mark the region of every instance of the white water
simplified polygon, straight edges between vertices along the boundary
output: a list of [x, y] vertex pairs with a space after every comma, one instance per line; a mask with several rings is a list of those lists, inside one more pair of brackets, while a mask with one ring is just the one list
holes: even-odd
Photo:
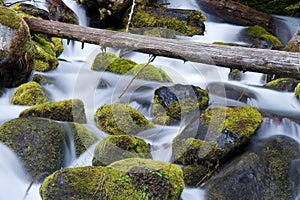
[[[80, 42], [74, 42], [68, 45], [64, 39], [65, 52], [58, 58], [62, 60], [56, 70], [42, 74], [48, 78], [52, 78], [54, 82], [43, 87], [49, 93], [53, 101], [75, 98], [79, 98], [84, 101], [88, 122], [86, 126], [99, 140], [107, 135], [97, 128], [93, 119], [93, 114], [98, 107], [104, 104], [115, 102], [127, 103], [142, 112], [151, 121], [151, 116], [149, 112], [152, 100], [153, 92], [161, 83], [136, 80], [121, 99], [117, 98], [124, 88], [130, 77], [92, 71], [90, 67], [96, 54], [100, 52], [100, 46], [85, 44], [82, 50]], [[261, 110], [270, 111], [287, 116], [300, 117], [300, 105], [292, 93], [285, 93], [259, 88], [263, 83], [261, 74], [255, 73], [246, 73], [242, 82], [229, 81], [227, 77], [229, 70], [224, 68], [196, 63], [188, 62], [184, 63], [180, 60], [157, 57], [153, 64], [165, 70], [176, 83], [197, 85], [205, 89], [212, 83], [230, 84], [255, 94], [255, 98], [249, 99], [247, 103]], [[26, 177], [21, 164], [11, 150], [0, 143], [0, 199], [7, 199], [18, 200], [23, 199], [30, 182]], [[178, 126], [167, 127], [157, 126], [156, 128], [139, 134], [138, 136], [143, 138], [151, 144], [153, 160], [169, 161], [171, 156], [171, 141], [182, 127]], [[197, 36], [179, 39], [185, 39], [210, 43], [215, 41], [228, 42], [238, 42], [237, 35], [244, 27], [209, 21], [206, 25], [205, 36]], [[290, 136], [300, 142], [300, 126], [286, 118], [279, 123], [275, 120], [266, 118], [263, 125], [258, 134], [264, 138], [277, 134], [282, 134]], [[0, 98], [0, 124], [10, 119], [18, 117], [19, 112], [27, 107], [10, 105], [9, 101], [15, 89], [6, 89], [5, 95]], [[70, 167], [74, 167], [91, 165], [94, 145], [78, 158], [68, 161]], [[200, 189], [185, 188], [182, 194], [182, 199], [186, 200], [195, 199], [205, 199], [205, 192]], [[80, 25], [86, 25], [88, 21], [83, 8], [70, 0], [64, 1], [78, 14]], [[186, 9], [200, 9], [195, 1], [178, 1], [172, 0], [170, 7]], [[140, 63], [145, 63], [150, 58], [147, 54], [129, 53], [124, 56]], [[215, 96], [211, 96], [211, 104], [227, 105], [240, 103]], [[25, 199], [32, 200], [39, 200], [38, 185], [33, 185]], [[100, 79], [106, 80], [111, 87], [105, 89], [97, 89], [97, 84]], [[107, 48], [109, 52], [118, 53], [116, 49]]]

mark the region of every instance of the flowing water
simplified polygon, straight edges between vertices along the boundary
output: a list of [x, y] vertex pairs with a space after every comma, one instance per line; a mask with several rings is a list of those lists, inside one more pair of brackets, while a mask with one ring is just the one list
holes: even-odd
[[[84, 100], [88, 122], [85, 126], [91, 131], [99, 141], [107, 135], [97, 128], [93, 119], [93, 114], [99, 106], [110, 103], [122, 102], [128, 104], [143, 113], [151, 121], [151, 108], [154, 90], [158, 87], [166, 84], [139, 80], [135, 80], [126, 93], [119, 100], [119, 96], [131, 77], [117, 75], [105, 72], [97, 72], [90, 70], [94, 58], [101, 50], [98, 45], [85, 44], [82, 50], [80, 42], [72, 42], [69, 46], [64, 39], [65, 50], [59, 58], [60, 63], [57, 69], [46, 73], [36, 72], [54, 81], [43, 87], [54, 101], [76, 98]], [[166, 71], [175, 83], [192, 84], [206, 89], [214, 85], [220, 85], [224, 88], [229, 87], [238, 88], [251, 96], [244, 102], [240, 102], [235, 99], [226, 98], [225, 92], [221, 95], [210, 95], [210, 105], [251, 105], [261, 110], [289, 117], [300, 118], [300, 104], [292, 93], [269, 90], [260, 87], [265, 83], [263, 74], [246, 72], [243, 76], [242, 81], [238, 82], [228, 80], [229, 69], [217, 67], [212, 65], [207, 65], [160, 57], [154, 59], [154, 65]], [[39, 184], [34, 184], [27, 193], [26, 191], [31, 181], [26, 178], [22, 165], [13, 152], [0, 142], [0, 199], [21, 200], [19, 199], [39, 200]], [[145, 139], [152, 147], [152, 153], [153, 159], [169, 162], [171, 155], [171, 144], [172, 140], [184, 126], [184, 122], [178, 126], [157, 126], [153, 129], [141, 133], [137, 136]], [[205, 35], [184, 38], [180, 37], [179, 39], [210, 43], [215, 41], [240, 43], [238, 35], [245, 27], [211, 21], [212, 17], [208, 16]], [[265, 118], [262, 126], [257, 133], [259, 137], [264, 138], [277, 134], [289, 136], [300, 142], [300, 125], [285, 118], [279, 121], [277, 119]], [[0, 99], [0, 124], [8, 120], [18, 117], [19, 112], [28, 107], [11, 105], [9, 101], [15, 89], [5, 89], [5, 93]], [[94, 145], [78, 158], [74, 158], [74, 145], [70, 145], [65, 166], [70, 167], [91, 165]], [[65, 0], [66, 4], [78, 14], [80, 25], [87, 25], [88, 21], [83, 7], [71, 0]], [[186, 200], [193, 199], [204, 199], [205, 193], [202, 189], [185, 188], [181, 197]], [[168, 7], [186, 9], [200, 9], [195, 1], [178, 1], [172, 0]], [[146, 63], [150, 55], [128, 52], [124, 57], [129, 58], [139, 63]], [[298, 22], [293, 18], [277, 16], [289, 26], [289, 36], [296, 30], [292, 23]], [[99, 82], [107, 82], [108, 88], [98, 88]], [[118, 54], [119, 50], [108, 48], [105, 50]]]

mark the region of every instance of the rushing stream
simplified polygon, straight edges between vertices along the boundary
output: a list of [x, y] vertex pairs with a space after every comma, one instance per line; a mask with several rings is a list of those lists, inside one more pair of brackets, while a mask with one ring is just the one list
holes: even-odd
[[[119, 102], [128, 104], [143, 113], [147, 118], [151, 120], [150, 112], [154, 90], [163, 84], [154, 82], [135, 80], [121, 99], [118, 98], [125, 86], [129, 81], [131, 77], [117, 75], [105, 72], [98, 72], [90, 70], [94, 57], [101, 51], [99, 46], [87, 44], [81, 50], [81, 43], [72, 41], [69, 46], [64, 39], [65, 50], [59, 58], [60, 63], [57, 69], [48, 73], [35, 72], [53, 80], [53, 83], [44, 86], [51, 99], [56, 101], [74, 98], [81, 98], [84, 102], [88, 122], [85, 126], [92, 131], [95, 137], [99, 140], [107, 135], [95, 126], [93, 115], [98, 107], [105, 104]], [[210, 95], [210, 104], [219, 105], [250, 105], [262, 110], [289, 117], [300, 118], [300, 104], [295, 98], [293, 93], [273, 91], [259, 87], [265, 83], [264, 76], [258, 73], [252, 73], [248, 72], [244, 74], [242, 81], [238, 82], [228, 80], [229, 69], [196, 63], [184, 62], [180, 60], [159, 57], [152, 63], [165, 70], [175, 83], [192, 84], [206, 89], [212, 85], [233, 86], [253, 95], [244, 102], [239, 102], [233, 99]], [[26, 178], [22, 165], [13, 152], [0, 142], [0, 199], [18, 200], [22, 199], [35, 200], [41, 199], [38, 192], [39, 184], [33, 184], [26, 197], [26, 191], [31, 181]], [[159, 126], [147, 132], [140, 133], [138, 136], [143, 138], [152, 145], [152, 153], [153, 159], [169, 162], [171, 155], [171, 142], [183, 125], [179, 126]], [[205, 42], [210, 43], [215, 41], [240, 43], [238, 35], [245, 27], [211, 21], [214, 17], [208, 16], [207, 18], [205, 35], [179, 39]], [[258, 137], [265, 138], [275, 134], [290, 136], [300, 143], [300, 125], [285, 118], [279, 123], [275, 119], [265, 118], [262, 126], [258, 132]], [[10, 119], [17, 118], [19, 113], [27, 107], [12, 105], [9, 102], [15, 88], [5, 90], [5, 94], [0, 99], [0, 124]], [[74, 157], [74, 145], [70, 145], [65, 166], [70, 167], [91, 165], [94, 145], [78, 158]], [[66, 4], [78, 14], [80, 25], [87, 25], [88, 21], [83, 7], [71, 0], [65, 0]], [[185, 188], [182, 194], [182, 199], [186, 200], [195, 199], [204, 199], [205, 192], [200, 189]], [[181, 1], [172, 0], [168, 7], [184, 9], [200, 9], [196, 2], [191, 0]], [[290, 37], [300, 27], [299, 20], [294, 18], [278, 16], [289, 28]], [[139, 63], [147, 63], [149, 55], [134, 53], [127, 53], [124, 57], [129, 58]], [[102, 80], [106, 81], [109, 87], [105, 88], [97, 88], [98, 83]], [[105, 50], [117, 54], [119, 50], [108, 48]]]

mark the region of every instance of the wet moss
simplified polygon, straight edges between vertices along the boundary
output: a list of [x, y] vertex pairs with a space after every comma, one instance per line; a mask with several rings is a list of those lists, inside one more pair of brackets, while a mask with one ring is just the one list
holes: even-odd
[[187, 165], [189, 166], [185, 166], [183, 170], [183, 173], [185, 185], [193, 187], [198, 186], [199, 186], [200, 182], [204, 177], [210, 173], [209, 169], [206, 166], [202, 165]]
[[300, 83], [298, 83], [298, 84], [294, 91], [296, 97], [300, 102]]
[[33, 79], [32, 77], [32, 81], [39, 83], [40, 85], [44, 85], [53, 83], [53, 80], [50, 78], [44, 77], [43, 75], [39, 74], [34, 74]]
[[78, 157], [80, 155], [87, 150], [90, 146], [96, 142], [94, 135], [85, 127], [82, 125], [75, 122], [71, 122], [67, 124], [72, 134], [74, 141], [75, 149], [75, 153]]
[[114, 59], [112, 63], [111, 63], [107, 69], [107, 71], [114, 73], [120, 74], [124, 74], [128, 73], [128, 71], [132, 69], [137, 63], [129, 59], [123, 58], [117, 58], [115, 59]]
[[[149, 64], [138, 74], [137, 78], [139, 79], [155, 81], [164, 82], [173, 82], [171, 78], [167, 75], [167, 73], [163, 70], [154, 66], [154, 65]], [[139, 65], [135, 65], [130, 71], [130, 73], [135, 74], [141, 69], [140, 68], [144, 67], [145, 64], [137, 64]]]
[[140, 113], [136, 110], [129, 106], [125, 104], [108, 104], [98, 108], [94, 116], [96, 123], [97, 127], [108, 133], [113, 135], [136, 134], [139, 132], [153, 127], [153, 125]]
[[247, 29], [247, 34], [252, 37], [262, 39], [271, 43], [274, 47], [278, 48], [283, 46], [279, 39], [275, 36], [270, 33], [260, 26], [258, 25], [254, 25], [256, 26], [252, 26]]
[[32, 82], [25, 83], [16, 88], [16, 89], [10, 101], [13, 104], [24, 105], [33, 106], [31, 105], [41, 104], [49, 101], [49, 99], [46, 93], [41, 86], [37, 83], [32, 81]]
[[6, 7], [2, 6], [0, 6], [0, 23], [11, 28], [15, 30], [19, 29], [21, 24], [20, 23], [20, 17], [18, 17], [14, 11]]
[[142, 139], [137, 138], [132, 136], [125, 135], [121, 135], [115, 136], [112, 135], [105, 138], [97, 144], [94, 151], [93, 164], [95, 166], [100, 166], [98, 165], [104, 166], [108, 165], [116, 161], [128, 158], [134, 157], [147, 158], [151, 158], [150, 150], [148, 144]]
[[99, 71], [103, 71], [107, 70], [110, 65], [117, 57], [115, 54], [108, 52], [104, 52], [97, 54], [95, 58], [91, 67], [92, 70]]
[[0, 130], [0, 141], [7, 145], [14, 150], [24, 165], [27, 172], [33, 177], [41, 176], [44, 172], [49, 174], [62, 167], [63, 160], [64, 154], [63, 150], [64, 138], [64, 132], [62, 127], [58, 124], [50, 120], [46, 120], [35, 118], [17, 118], [6, 122], [1, 125]]
[[242, 78], [243, 72], [237, 69], [234, 69], [230, 70], [230, 72], [228, 76], [229, 79], [232, 80], [240, 81]]
[[37, 105], [34, 106], [24, 110], [19, 114], [19, 117], [40, 117], [47, 118], [60, 121], [65, 121], [81, 123], [85, 123], [87, 122], [84, 108], [84, 105], [82, 101], [78, 99], [73, 99], [69, 100], [65, 100], [57, 102], [50, 102]]
[[300, 81], [295, 79], [289, 78], [278, 78], [280, 79], [276, 79], [265, 84], [264, 87], [276, 90], [282, 91], [293, 92], [298, 83], [300, 83]]

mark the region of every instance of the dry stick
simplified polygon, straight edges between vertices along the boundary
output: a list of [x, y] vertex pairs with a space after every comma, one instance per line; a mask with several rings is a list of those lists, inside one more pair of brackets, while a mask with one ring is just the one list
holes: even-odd
[[122, 97], [129, 87], [133, 81], [143, 69], [147, 66], [152, 62], [153, 62], [156, 57], [157, 56], [152, 55], [146, 64], [137, 71], [137, 72], [132, 78], [123, 90], [121, 94], [119, 95], [119, 99]]

